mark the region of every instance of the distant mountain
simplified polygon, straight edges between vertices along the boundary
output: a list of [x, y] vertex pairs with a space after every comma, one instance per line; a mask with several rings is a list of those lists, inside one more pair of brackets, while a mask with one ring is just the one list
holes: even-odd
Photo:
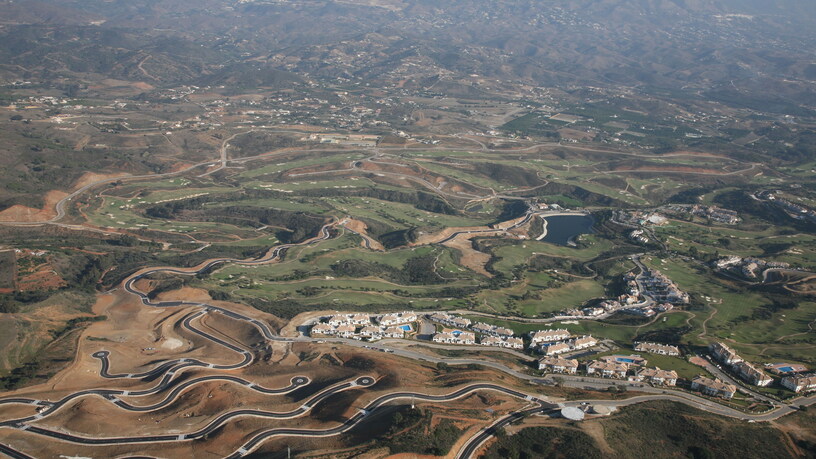
[[[43, 0], [35, 2], [3, 2], [0, 7], [0, 58], [5, 76], [17, 66], [51, 77], [81, 78], [83, 74], [129, 79], [147, 79], [152, 84], [197, 83], [259, 85], [291, 83], [294, 74], [331, 79], [337, 78], [388, 81], [401, 78], [409, 68], [420, 78], [442, 77], [447, 81], [474, 75], [541, 85], [609, 85], [701, 91], [739, 82], [742, 89], [775, 87], [783, 100], [809, 101], [814, 75], [812, 52], [816, 47], [816, 3], [809, 0], [482, 0], [289, 0], [142, 0], [126, 1], [88, 0]], [[450, 87], [463, 92], [462, 85], [444, 84]]]

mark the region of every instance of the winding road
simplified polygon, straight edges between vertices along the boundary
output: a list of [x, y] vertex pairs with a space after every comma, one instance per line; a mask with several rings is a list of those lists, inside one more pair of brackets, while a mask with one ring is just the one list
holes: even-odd
[[[175, 402], [190, 387], [212, 381], [234, 383], [266, 395], [283, 395], [310, 384], [309, 379], [303, 376], [293, 377], [289, 386], [276, 389], [263, 388], [245, 379], [230, 375], [208, 375], [179, 383], [179, 372], [195, 367], [221, 371], [240, 369], [254, 362], [254, 354], [248, 350], [197, 328], [194, 323], [207, 314], [222, 314], [231, 319], [248, 323], [258, 329], [266, 340], [284, 342], [314, 342], [319, 340], [303, 336], [285, 337], [278, 335], [263, 321], [221, 307], [201, 302], [169, 301], [155, 301], [135, 286], [137, 282], [152, 274], [163, 273], [182, 275], [196, 275], [222, 264], [258, 265], [277, 261], [289, 248], [319, 243], [332, 237], [332, 229], [339, 223], [333, 222], [323, 226], [314, 238], [295, 244], [282, 244], [271, 249], [261, 258], [250, 260], [226, 258], [210, 260], [194, 268], [187, 269], [162, 267], [144, 269], [122, 283], [125, 291], [138, 297], [144, 306], [166, 308], [189, 306], [199, 308], [184, 316], [180, 321], [185, 330], [236, 353], [241, 359], [231, 364], [214, 364], [195, 359], [180, 359], [163, 362], [151, 369], [138, 373], [111, 373], [110, 353], [105, 350], [96, 351], [92, 356], [100, 361], [100, 375], [107, 379], [131, 379], [150, 380], [162, 377], [153, 387], [141, 390], [95, 389], [76, 392], [54, 402], [22, 398], [0, 399], [0, 405], [20, 404], [37, 406], [39, 412], [35, 415], [0, 422], [0, 429], [16, 429], [32, 435], [83, 445], [98, 445], [166, 443], [189, 441], [202, 438], [237, 418], [250, 417], [273, 419], [290, 419], [306, 415], [318, 404], [343, 391], [373, 388], [377, 382], [375, 377], [363, 376], [333, 385], [313, 395], [295, 409], [285, 412], [275, 412], [253, 409], [237, 409], [222, 414], [194, 432], [126, 437], [88, 437], [37, 426], [37, 422], [54, 414], [78, 399], [85, 397], [102, 397], [126, 412], [149, 412], [164, 408]], [[394, 401], [409, 398], [425, 402], [442, 403], [458, 399], [477, 391], [495, 391], [527, 401], [529, 406], [509, 414], [472, 437], [458, 453], [457, 458], [471, 458], [483, 443], [502, 427], [518, 419], [558, 408], [540, 397], [492, 383], [474, 383], [444, 395], [400, 391], [385, 394], [368, 403], [361, 411], [337, 425], [325, 429], [271, 428], [255, 435], [228, 457], [237, 458], [252, 452], [270, 438], [282, 436], [299, 436], [322, 437], [341, 434], [353, 428], [374, 411]], [[560, 376], [565, 386], [601, 389], [614, 385], [623, 385], [647, 394], [623, 400], [602, 402], [620, 406], [652, 400], [672, 400], [714, 413], [745, 420], [770, 421], [797, 410], [785, 404], [763, 414], [749, 414], [719, 404], [709, 399], [689, 393], [623, 381], [571, 376]], [[338, 339], [328, 339], [345, 345], [381, 349], [406, 358], [455, 365], [475, 364], [496, 369], [521, 380], [536, 384], [553, 384], [553, 376], [540, 377], [520, 372], [498, 362], [476, 359], [463, 359], [436, 357], [409, 349]], [[136, 405], [121, 398], [152, 395], [170, 391], [161, 401], [150, 405]], [[14, 458], [31, 457], [9, 445], [0, 445], [0, 452]], [[531, 210], [514, 227], [525, 224], [538, 213]], [[801, 405], [812, 405], [816, 400], [815, 396], [796, 400]]]

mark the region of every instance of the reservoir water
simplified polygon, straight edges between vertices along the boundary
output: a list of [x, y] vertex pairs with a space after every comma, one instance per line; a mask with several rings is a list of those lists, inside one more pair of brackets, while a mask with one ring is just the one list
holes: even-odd
[[547, 234], [542, 241], [565, 246], [570, 245], [574, 238], [582, 234], [589, 234], [593, 233], [592, 227], [594, 223], [594, 219], [590, 216], [580, 215], [565, 215], [563, 216], [557, 216], [545, 217], [547, 224]]

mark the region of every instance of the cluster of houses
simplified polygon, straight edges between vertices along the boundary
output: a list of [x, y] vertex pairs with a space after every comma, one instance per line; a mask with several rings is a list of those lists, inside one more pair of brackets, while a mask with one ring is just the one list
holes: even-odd
[[756, 258], [744, 258], [737, 256], [730, 256], [718, 259], [714, 263], [715, 267], [721, 270], [736, 274], [749, 279], [757, 279], [766, 269], [777, 268], [789, 268], [790, 264], [783, 262], [776, 262], [768, 261]]
[[[631, 381], [646, 382], [656, 385], [667, 386], [676, 386], [678, 375], [674, 370], [663, 370], [659, 368], [645, 368], [647, 361], [638, 355], [625, 356], [611, 355], [587, 362], [583, 366], [587, 375], [606, 378], [627, 379]], [[539, 360], [539, 370], [555, 373], [570, 374], [577, 374], [580, 364], [576, 359], [566, 359], [558, 357], [548, 356]]]
[[671, 214], [693, 215], [698, 217], [705, 218], [714, 222], [731, 225], [736, 224], [742, 221], [737, 212], [732, 210], [714, 206], [698, 205], [672, 204], [660, 208], [665, 212]]
[[709, 351], [713, 358], [732, 369], [737, 375], [747, 383], [763, 387], [770, 385], [774, 380], [765, 373], [743, 359], [732, 349], [723, 343], [716, 342], [709, 345]]
[[311, 328], [310, 332], [311, 336], [334, 336], [343, 338], [373, 341], [386, 338], [403, 338], [407, 332], [412, 331], [411, 323], [416, 322], [418, 318], [414, 312], [403, 312], [377, 316], [376, 315], [373, 322], [371, 316], [364, 314], [340, 314], [325, 318]]
[[450, 327], [466, 329], [470, 327], [472, 323], [470, 319], [460, 317], [442, 312], [438, 313], [435, 313], [429, 316], [430, 320]]
[[713, 379], [702, 376], [696, 376], [691, 382], [691, 389], [699, 391], [707, 395], [726, 399], [730, 399], [733, 397], [737, 390], [736, 386], [723, 382], [718, 379]]
[[[744, 360], [732, 349], [720, 342], [716, 342], [709, 345], [709, 352], [713, 358], [729, 368], [745, 382], [762, 387], [768, 386], [773, 383], [773, 379], [760, 369]], [[780, 363], [765, 365], [768, 370], [778, 375], [783, 376], [780, 381], [780, 385], [794, 392], [806, 392], [816, 390], [816, 374], [812, 373], [808, 374], [806, 366], [795, 364]]]
[[[669, 278], [656, 270], [644, 270], [639, 276], [633, 277], [633, 273], [628, 273], [626, 278], [628, 286], [630, 280], [635, 280], [635, 289], [643, 288], [640, 294], [650, 297], [656, 302], [660, 302], [674, 304], [686, 304], [690, 301], [688, 294], [684, 292]], [[630, 291], [631, 295], [635, 293]]]
[[652, 306], [641, 304], [632, 304], [637, 302], [639, 298], [637, 296], [625, 294], [616, 299], [606, 299], [594, 306], [589, 306], [579, 309], [572, 309], [565, 312], [573, 316], [592, 318], [600, 318], [618, 311], [648, 317], [652, 317], [656, 314], [672, 310], [675, 307], [669, 303], [664, 303]]
[[691, 214], [708, 219], [715, 222], [732, 225], [740, 222], [741, 220], [736, 211], [735, 211], [714, 206], [692, 205], [689, 210]]
[[433, 342], [443, 344], [472, 345], [476, 343], [476, 337], [475, 333], [453, 329], [449, 329], [445, 328], [442, 332], [434, 334], [432, 338]]
[[784, 209], [794, 218], [801, 220], [810, 220], [816, 222], [816, 210], [810, 208], [804, 205], [798, 204], [786, 199], [776, 196], [776, 192], [766, 191], [758, 194], [760, 198], [765, 199]]
[[578, 350], [586, 349], [598, 345], [598, 340], [589, 335], [573, 337], [569, 331], [565, 329], [557, 329], [555, 330], [541, 330], [530, 332], [530, 343], [529, 348], [539, 353], [550, 356]]
[[503, 327], [479, 322], [474, 324], [468, 319], [445, 313], [436, 313], [429, 316], [430, 320], [452, 328], [445, 328], [431, 338], [433, 342], [445, 344], [458, 344], [469, 345], [476, 344], [476, 332], [481, 334], [479, 341], [480, 345], [514, 349], [524, 349], [524, 344], [521, 338], [513, 336], [513, 330]]
[[801, 364], [781, 363], [766, 364], [766, 369], [771, 372], [782, 377], [780, 383], [782, 386], [794, 392], [807, 392], [816, 390], [816, 373], [810, 373], [807, 367]]

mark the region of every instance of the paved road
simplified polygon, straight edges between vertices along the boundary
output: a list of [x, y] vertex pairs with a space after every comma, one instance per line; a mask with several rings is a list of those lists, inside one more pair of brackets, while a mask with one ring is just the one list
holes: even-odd
[[363, 241], [363, 245], [366, 249], [373, 250], [371, 238], [367, 235], [354, 230], [346, 225], [346, 221], [345, 220], [339, 224], [348, 231], [361, 237]]
[[[280, 393], [309, 382], [305, 377], [293, 381], [290, 387], [279, 389], [259, 388], [249, 381], [230, 376], [206, 376], [176, 386], [162, 401], [150, 406], [138, 406], [122, 401], [117, 397], [145, 395], [166, 390], [176, 383], [175, 372], [194, 366], [223, 370], [240, 368], [253, 362], [252, 352], [196, 328], [192, 322], [207, 313], [219, 313], [255, 326], [267, 340], [290, 342], [330, 341], [350, 346], [370, 348], [417, 360], [454, 365], [479, 365], [489, 367], [535, 384], [554, 384], [553, 376], [540, 377], [522, 372], [500, 363], [476, 359], [461, 359], [437, 357], [412, 350], [391, 347], [384, 343], [365, 343], [353, 340], [331, 339], [320, 340], [308, 337], [282, 337], [274, 333], [266, 323], [224, 308], [204, 303], [179, 301], [155, 302], [133, 286], [135, 282], [150, 274], [162, 272], [184, 275], [194, 275], [224, 263], [251, 265], [269, 263], [279, 258], [288, 248], [316, 243], [331, 237], [330, 229], [337, 223], [330, 223], [321, 228], [319, 236], [299, 244], [286, 244], [275, 247], [263, 257], [255, 260], [214, 259], [194, 269], [156, 268], [141, 271], [124, 282], [125, 290], [139, 297], [144, 305], [158, 307], [197, 306], [200, 310], [191, 312], [182, 319], [182, 325], [189, 331], [238, 353], [242, 357], [240, 362], [227, 365], [218, 365], [193, 359], [181, 359], [161, 363], [151, 370], [134, 374], [110, 374], [109, 352], [100, 350], [93, 355], [101, 361], [100, 374], [106, 378], [163, 378], [153, 388], [140, 391], [127, 391], [108, 389], [82, 391], [69, 395], [57, 402], [47, 402], [20, 398], [0, 400], [0, 404], [21, 403], [35, 405], [44, 409], [38, 415], [0, 423], [0, 428], [14, 428], [47, 437], [80, 444], [97, 445], [186, 441], [203, 437], [235, 418], [245, 416], [286, 419], [303, 415], [320, 402], [341, 391], [375, 385], [373, 377], [363, 377], [333, 386], [315, 395], [297, 409], [284, 413], [269, 412], [261, 410], [235, 410], [222, 414], [200, 430], [188, 434], [158, 435], [135, 437], [89, 438], [43, 428], [30, 424], [54, 413], [71, 401], [81, 397], [93, 395], [104, 397], [123, 409], [133, 411], [150, 411], [168, 406], [186, 389], [195, 384], [216, 380], [234, 382], [265, 393]], [[546, 403], [537, 397], [490, 383], [478, 383], [444, 396], [405, 392], [387, 394], [370, 403], [366, 408], [339, 425], [328, 429], [272, 429], [259, 433], [229, 457], [240, 457], [255, 449], [267, 439], [282, 435], [305, 436], [326, 436], [340, 434], [354, 427], [369, 413], [394, 400], [409, 397], [430, 402], [450, 401], [477, 390], [495, 390], [537, 403], [539, 407], [512, 413], [470, 439], [457, 457], [470, 457], [477, 448], [499, 428], [516, 419], [543, 411]], [[563, 385], [602, 390], [612, 385], [623, 385], [648, 394], [621, 401], [603, 402], [620, 406], [652, 400], [672, 400], [714, 413], [746, 420], [766, 421], [776, 419], [796, 410], [787, 404], [763, 415], [747, 414], [719, 404], [707, 398], [684, 392], [654, 387], [632, 382], [573, 376], [561, 376]], [[0, 451], [12, 457], [29, 457], [8, 446], [0, 445]], [[816, 395], [798, 399], [795, 403], [806, 405], [816, 403]]]
[[[25, 422], [8, 421], [0, 424], [3, 427], [12, 427], [32, 433], [72, 443], [90, 445], [141, 444], [146, 443], [187, 441], [203, 438], [215, 431], [231, 420], [241, 417], [252, 417], [272, 419], [292, 419], [306, 414], [315, 406], [324, 400], [340, 392], [351, 389], [369, 387], [377, 381], [371, 377], [364, 376], [359, 378], [332, 386], [319, 392], [296, 409], [286, 412], [274, 412], [252, 409], [242, 409], [230, 411], [217, 417], [204, 427], [194, 432], [183, 434], [172, 434], [126, 437], [86, 437], [39, 427]], [[124, 409], [128, 407], [117, 404]], [[137, 409], [136, 411], [146, 411]], [[42, 419], [42, 415], [38, 419]]]
[[[255, 449], [268, 439], [277, 436], [300, 436], [321, 437], [338, 435], [351, 429], [373, 412], [396, 400], [417, 400], [425, 402], [438, 403], [456, 400], [477, 391], [495, 391], [526, 400], [538, 406], [533, 410], [539, 412], [546, 408], [553, 409], [557, 406], [547, 402], [535, 396], [495, 384], [489, 383], [478, 383], [467, 386], [449, 394], [441, 395], [433, 395], [416, 392], [397, 392], [384, 395], [367, 404], [362, 410], [336, 427], [318, 430], [314, 429], [301, 429], [281, 428], [271, 429], [260, 433], [246, 443], [228, 458], [239, 458]], [[519, 417], [527, 416], [527, 410], [519, 411]]]
[[467, 459], [475, 457], [475, 454], [486, 441], [496, 434], [497, 431], [514, 422], [529, 416], [554, 410], [544, 407], [537, 407], [511, 413], [484, 429], [470, 439], [466, 443], [456, 456], [457, 459]]

